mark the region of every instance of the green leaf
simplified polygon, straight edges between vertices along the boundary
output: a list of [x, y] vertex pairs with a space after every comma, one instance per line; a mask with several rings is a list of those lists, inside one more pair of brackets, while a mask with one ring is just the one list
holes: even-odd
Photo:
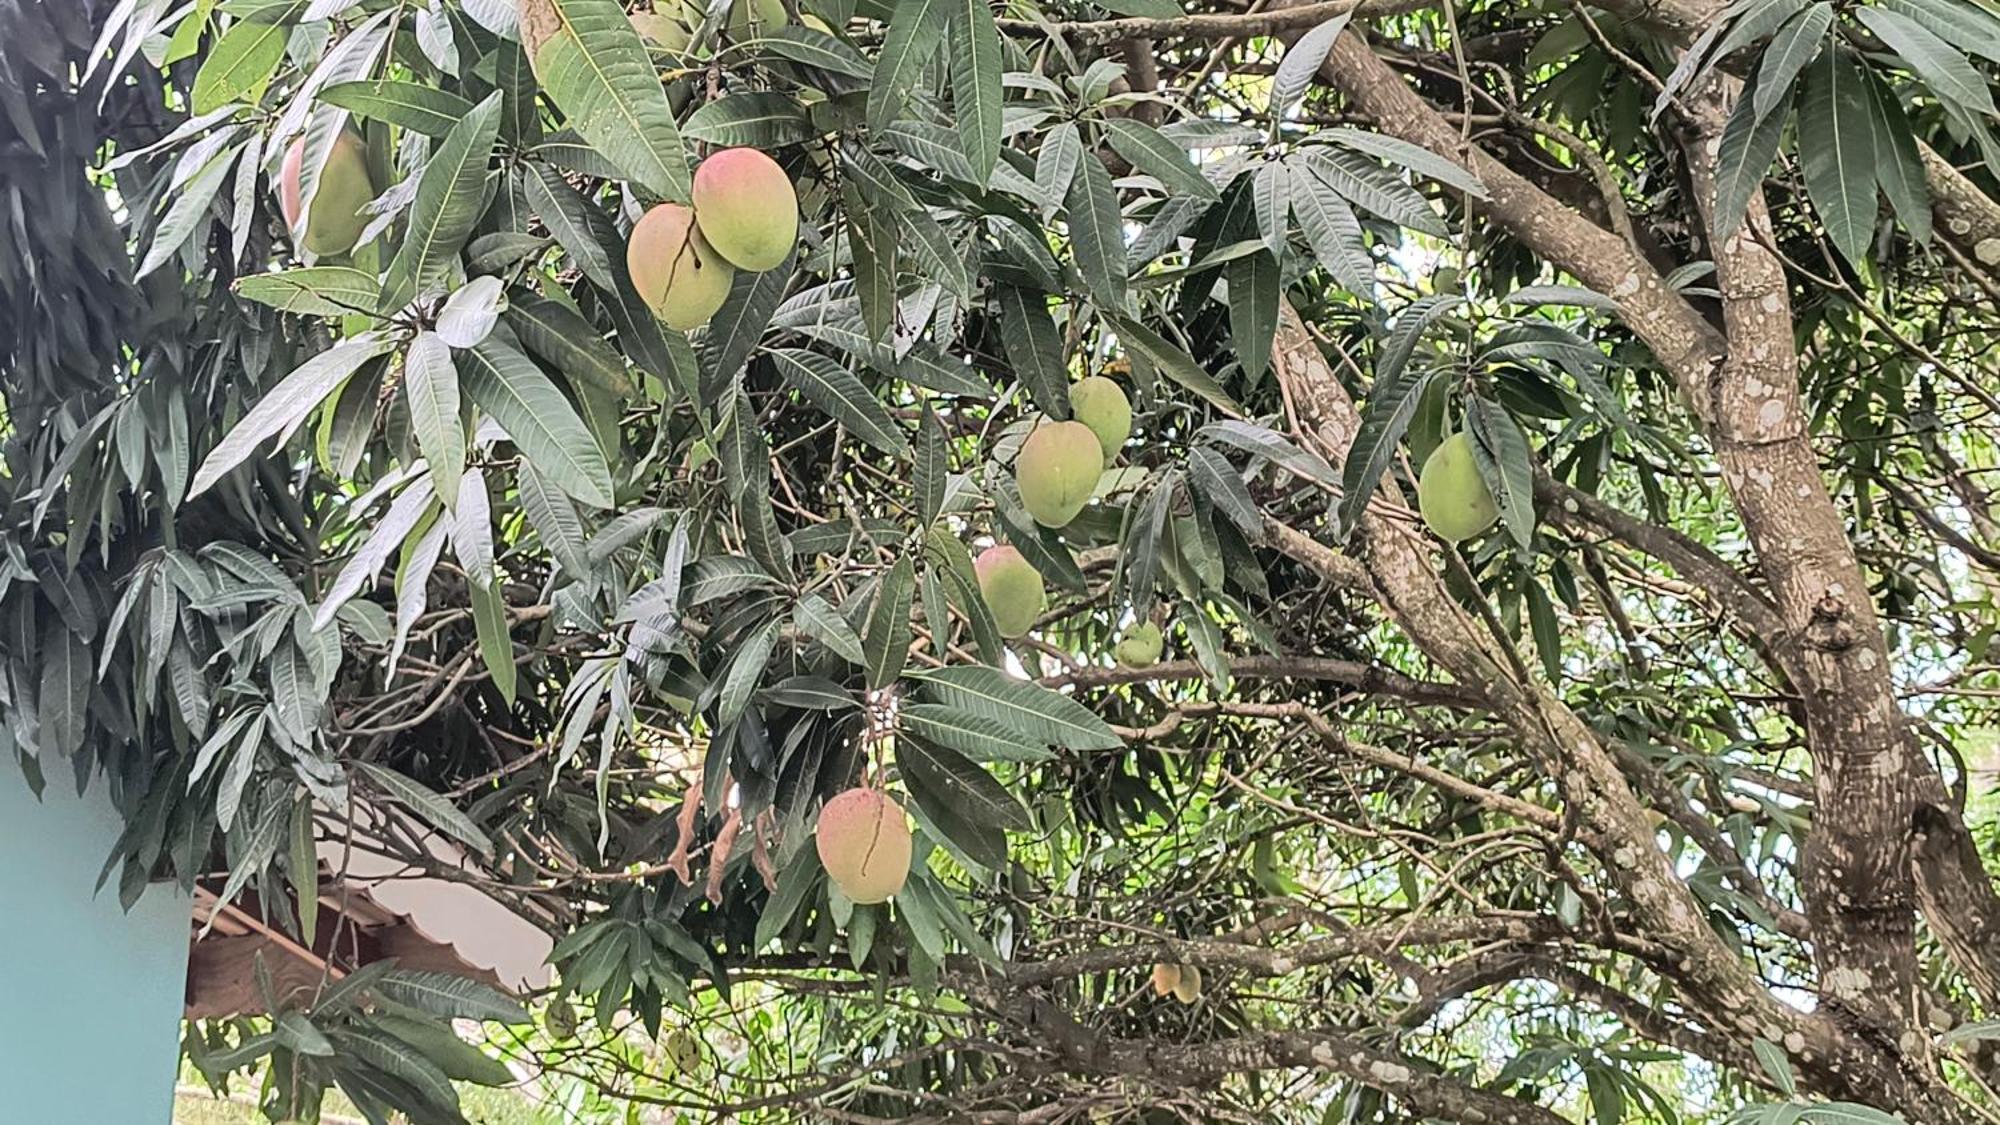
[[797, 102], [789, 96], [773, 92], [759, 91], [730, 94], [705, 103], [688, 118], [681, 129], [685, 137], [717, 146], [751, 146], [768, 149], [806, 142], [818, 134]]
[[798, 601], [793, 614], [795, 622], [803, 632], [855, 666], [862, 666], [867, 663], [861, 640], [849, 623], [817, 595], [810, 595]]
[[877, 59], [867, 99], [867, 118], [870, 129], [884, 129], [896, 118], [937, 52], [947, 26], [952, 6], [949, 0], [897, 0], [893, 13], [887, 22], [887, 33]]
[[420, 177], [403, 242], [387, 274], [380, 306], [386, 313], [398, 310], [425, 288], [442, 279], [476, 224], [484, 205], [487, 170], [497, 136], [501, 95], [495, 91], [456, 124], [426, 164]]
[[1015, 374], [1043, 412], [1058, 420], [1068, 419], [1072, 414], [1068, 395], [1069, 378], [1060, 335], [1049, 312], [1046, 296], [1040, 292], [998, 284], [993, 291], [1000, 310], [1002, 344]]
[[458, 1037], [449, 1026], [437, 1022], [379, 1013], [371, 1019], [373, 1024], [416, 1048], [450, 1078], [494, 1087], [512, 1085], [516, 1080], [509, 1068]]
[[411, 426], [429, 468], [433, 488], [449, 509], [456, 506], [459, 480], [465, 470], [466, 446], [457, 375], [449, 346], [434, 331], [418, 333], [405, 355], [403, 385], [411, 416]]
[[1750, 202], [1761, 190], [1764, 179], [1778, 153], [1788, 115], [1777, 111], [1759, 118], [1751, 98], [1739, 98], [1724, 131], [1718, 151], [1716, 177], [1716, 197], [1712, 223], [1717, 243], [1726, 241], [1744, 221]]
[[91, 673], [91, 653], [87, 645], [58, 617], [51, 617], [37, 659], [40, 665], [39, 687], [36, 699], [36, 715], [40, 728], [40, 757], [49, 767], [83, 748], [93, 681]]
[[961, 148], [968, 161], [975, 183], [986, 184], [999, 157], [1002, 136], [1003, 62], [1001, 41], [993, 12], [987, 0], [957, 0], [950, 8], [947, 54], [953, 106]]
[[842, 40], [826, 32], [810, 27], [789, 25], [768, 31], [757, 45], [763, 53], [819, 69], [828, 73], [850, 78], [869, 79], [873, 72], [873, 66], [866, 57]]
[[1158, 179], [1171, 195], [1183, 195], [1199, 199], [1216, 200], [1221, 194], [1192, 162], [1182, 147], [1145, 123], [1126, 117], [1112, 117], [1105, 120], [1106, 137], [1112, 149], [1138, 169]]
[[206, 457], [189, 486], [187, 498], [199, 495], [244, 461], [268, 439], [293, 432], [322, 401], [364, 364], [394, 348], [394, 338], [378, 333], [366, 333], [337, 344], [305, 361], [271, 389]]
[[1997, 111], [1985, 76], [1956, 48], [1933, 33], [1921, 23], [1888, 8], [1861, 5], [1854, 8], [1855, 16], [1890, 47], [1926, 85], [1933, 93], [1979, 115], [1994, 116]]
[[282, 14], [284, 18], [255, 18], [238, 20], [209, 50], [195, 79], [190, 96], [190, 109], [196, 115], [206, 114], [228, 103], [237, 101], [254, 102], [282, 61], [291, 30], [289, 14], [300, 5], [294, 3]]
[[328, 104], [347, 109], [361, 117], [384, 121], [432, 137], [444, 137], [475, 108], [471, 102], [455, 93], [419, 83], [384, 79], [375, 79], [330, 85], [320, 91], [319, 99]]
[[854, 373], [825, 355], [800, 349], [775, 349], [768, 353], [781, 375], [809, 401], [843, 424], [855, 436], [894, 456], [907, 459], [909, 452], [907, 437], [888, 412]]
[[448, 1019], [467, 1019], [517, 1025], [531, 1023], [529, 1012], [513, 997], [477, 980], [445, 972], [395, 969], [378, 977], [373, 986], [375, 992], [385, 998], [429, 1014]]
[[496, 688], [510, 706], [515, 702], [518, 675], [503, 596], [497, 583], [480, 584], [468, 583], [467, 590], [481, 657]]
[[601, 332], [566, 303], [518, 291], [510, 300], [505, 318], [523, 344], [578, 385], [593, 387], [622, 399], [634, 395], [634, 386], [627, 375], [623, 358], [606, 342]]
[[1290, 203], [1299, 225], [1320, 264], [1351, 293], [1372, 300], [1374, 295], [1374, 263], [1364, 242], [1361, 224], [1344, 198], [1322, 179], [1303, 167], [1288, 164], [1293, 180]]
[[1078, 268], [1094, 298], [1108, 310], [1124, 310], [1127, 288], [1126, 253], [1122, 220], [1115, 190], [1106, 167], [1091, 154], [1079, 160], [1064, 199], [1071, 246]]
[[1378, 157], [1418, 175], [1439, 181], [1478, 199], [1488, 199], [1488, 192], [1476, 174], [1429, 150], [1394, 137], [1350, 128], [1327, 128], [1316, 130], [1312, 135], [1313, 141], [1327, 141]]
[[542, 475], [570, 496], [601, 509], [615, 504], [609, 468], [592, 435], [559, 390], [527, 357], [494, 336], [461, 354], [460, 377], [463, 390], [505, 430], [526, 459]]
[[1162, 374], [1223, 410], [1234, 413], [1240, 409], [1224, 388], [1181, 347], [1131, 317], [1112, 313], [1107, 317], [1115, 326], [1122, 343]]
[[1286, 116], [1314, 79], [1332, 48], [1338, 36], [1352, 18], [1352, 11], [1339, 14], [1312, 28], [1287, 47], [1272, 79], [1267, 112], [1276, 128], [1277, 120]]
[[481, 855], [490, 856], [493, 850], [491, 841], [474, 822], [444, 797], [399, 772], [378, 763], [356, 761], [355, 768], [366, 774], [382, 791], [405, 806], [425, 822], [459, 840]]
[[957, 752], [976, 762], [1036, 762], [1050, 759], [1054, 755], [1043, 746], [1025, 741], [1013, 731], [982, 715], [939, 704], [906, 703], [897, 709], [897, 721], [900, 729], [923, 740]]
[[338, 1047], [341, 1054], [352, 1056], [385, 1075], [399, 1080], [423, 1100], [424, 1106], [413, 1108], [421, 1112], [424, 1107], [449, 1111], [456, 1118], [459, 1104], [457, 1094], [447, 1075], [416, 1048], [392, 1035], [367, 1027], [349, 1025], [341, 1028], [329, 1028], [328, 1034]]
[[718, 726], [728, 727], [741, 717], [751, 700], [753, 692], [764, 673], [778, 636], [781, 620], [773, 617], [743, 640], [733, 655], [719, 690]]
[[1102, 719], [1074, 699], [1011, 676], [1001, 670], [980, 666], [957, 666], [921, 672], [925, 694], [938, 703], [977, 715], [1038, 742], [1075, 750], [1117, 749], [1123, 745], [1122, 739]]
[[687, 160], [666, 93], [645, 46], [617, 0], [521, 0], [521, 39], [542, 89], [567, 117], [568, 125], [590, 145], [654, 195], [667, 200], [686, 201], [689, 189]]
[[1024, 831], [1033, 826], [1027, 810], [986, 771], [955, 752], [931, 747], [919, 739], [898, 742], [896, 761], [906, 779], [913, 779], [924, 792], [944, 799], [955, 813], [976, 823], [1003, 830]]
[[171, 203], [154, 232], [145, 257], [135, 275], [143, 278], [172, 259], [207, 217], [226, 177], [231, 163], [225, 154], [212, 159], [197, 173], [170, 193]]
[[1330, 148], [1321, 147], [1308, 150], [1306, 163], [1308, 170], [1356, 206], [1405, 227], [1440, 237], [1448, 237], [1448, 228], [1423, 196], [1392, 173], [1358, 155]]
[[295, 803], [292, 819], [292, 835], [288, 868], [297, 904], [300, 935], [309, 947], [313, 942], [317, 931], [319, 876], [315, 842], [312, 797], [302, 794]]
[[1752, 1040], [1752, 1048], [1757, 1061], [1778, 1088], [1780, 1093], [1787, 1097], [1796, 1097], [1796, 1078], [1789, 1059], [1784, 1050], [1775, 1043], [1759, 1037]]
[[1782, 27], [1760, 59], [1753, 98], [1755, 114], [1761, 119], [1782, 104], [1789, 94], [1800, 71], [1817, 57], [1824, 45], [1834, 17], [1833, 6], [1828, 3], [1816, 3], [1800, 13]]
[[1474, 397], [1468, 404], [1468, 427], [1472, 435], [1475, 459], [1499, 507], [1502, 521], [1519, 547], [1524, 550], [1530, 547], [1534, 529], [1532, 452], [1518, 424], [1499, 404], [1482, 397]]
[[942, 512], [949, 475], [949, 441], [938, 418], [927, 400], [919, 420], [913, 481], [920, 523], [927, 526], [935, 522]]
[[1875, 170], [1876, 181], [1912, 237], [1922, 242], [1930, 238], [1933, 220], [1929, 187], [1911, 124], [1894, 92], [1876, 74], [1867, 74], [1870, 102], [1873, 146], [1878, 158]]
[[1824, 51], [1808, 69], [1800, 101], [1798, 148], [1808, 194], [1832, 242], [1851, 263], [1864, 261], [1874, 233], [1878, 211], [1873, 138], [1864, 73], [1844, 47]]
[[[894, 682], [901, 674], [906, 662], [912, 634], [911, 615], [915, 583], [913, 563], [906, 555], [882, 576], [869, 610], [863, 635], [865, 682], [870, 689], [878, 690]], [[932, 629], [941, 627], [933, 622]]]
[[1231, 337], [1244, 373], [1253, 380], [1266, 372], [1277, 325], [1281, 285], [1278, 263], [1267, 252], [1259, 251], [1231, 261], [1226, 265]]
[[371, 314], [380, 304], [380, 283], [374, 275], [350, 267], [334, 266], [315, 266], [241, 277], [233, 283], [233, 289], [239, 296], [287, 313], [333, 317]]

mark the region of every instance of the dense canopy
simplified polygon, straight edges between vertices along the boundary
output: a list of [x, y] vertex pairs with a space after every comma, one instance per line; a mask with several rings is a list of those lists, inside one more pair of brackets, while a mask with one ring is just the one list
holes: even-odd
[[[215, 875], [307, 945], [319, 941], [310, 824], [359, 800], [398, 805], [481, 860], [467, 878], [550, 928], [559, 985], [521, 1005], [468, 982], [418, 990], [368, 972], [188, 1031], [191, 1063], [279, 1120], [316, 1120], [332, 1089], [371, 1121], [460, 1122], [463, 1084], [518, 1082], [567, 1121], [1833, 1122], [1956, 1125], [2000, 1120], [2000, 899], [1989, 871], [2000, 571], [2000, 146], [1993, 135], [2000, 15], [1983, 0], [1186, 0], [660, 0], [635, 15], [605, 0], [0, 0], [1, 739], [34, 784], [109, 786], [130, 826], [105, 871], [122, 893]], [[483, 1021], [482, 1056], [442, 1031], [447, 1016]]]

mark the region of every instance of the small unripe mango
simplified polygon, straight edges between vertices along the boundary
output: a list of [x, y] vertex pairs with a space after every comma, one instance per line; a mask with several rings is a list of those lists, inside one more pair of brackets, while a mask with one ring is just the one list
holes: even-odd
[[1041, 575], [1013, 546], [999, 545], [984, 550], [975, 561], [974, 568], [981, 593], [989, 608], [1002, 635], [1010, 639], [1026, 635], [1046, 606], [1046, 589]]
[[755, 148], [735, 147], [713, 153], [698, 166], [692, 181], [692, 200], [701, 234], [735, 267], [758, 272], [783, 264], [798, 238], [798, 200], [790, 178], [772, 158]]
[[1163, 636], [1159, 626], [1150, 621], [1141, 621], [1128, 628], [1114, 649], [1114, 657], [1120, 665], [1131, 668], [1143, 668], [1152, 666], [1160, 659], [1163, 649]]
[[1036, 428], [1023, 443], [1016, 462], [1016, 478], [1025, 508], [1041, 524], [1052, 529], [1067, 526], [1087, 504], [1104, 469], [1103, 451], [1097, 435], [1081, 421], [1049, 422]]
[[675, 329], [686, 331], [706, 323], [724, 303], [732, 284], [735, 269], [707, 243], [695, 225], [693, 212], [683, 205], [668, 203], [652, 207], [635, 225], [628, 245], [627, 266], [636, 291], [658, 318]]
[[1133, 414], [1130, 400], [1116, 382], [1103, 376], [1090, 376], [1080, 381], [1069, 390], [1073, 418], [1090, 428], [1099, 439], [1105, 463], [1110, 465], [1131, 434]]
[[816, 830], [816, 850], [832, 882], [855, 904], [874, 904], [886, 901], [902, 889], [911, 867], [912, 839], [903, 808], [881, 790], [856, 787], [834, 797], [822, 808]]
[[1155, 995], [1162, 998], [1174, 992], [1178, 986], [1181, 976], [1180, 966], [1172, 963], [1158, 962], [1153, 967], [1151, 977], [1151, 985]]
[[1173, 989], [1173, 994], [1177, 1000], [1184, 1004], [1191, 1005], [1199, 999], [1202, 993], [1202, 974], [1198, 967], [1191, 965], [1181, 965], [1179, 969], [1179, 975]]
[[302, 176], [306, 142], [304, 136], [294, 141], [286, 152], [281, 168], [279, 188], [281, 213], [303, 250], [318, 256], [340, 255], [352, 249], [371, 218], [361, 209], [377, 195], [368, 170], [365, 146], [358, 136], [344, 129], [334, 140], [320, 174], [302, 233], [300, 219], [303, 197]]
[[1427, 459], [1419, 475], [1418, 488], [1419, 512], [1432, 533], [1452, 544], [1480, 535], [1498, 519], [1498, 507], [1480, 472], [1469, 435], [1460, 431], [1446, 438]]

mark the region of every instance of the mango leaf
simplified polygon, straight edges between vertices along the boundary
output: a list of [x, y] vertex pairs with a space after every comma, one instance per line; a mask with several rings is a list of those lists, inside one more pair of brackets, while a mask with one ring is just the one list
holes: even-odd
[[1003, 58], [999, 32], [989, 0], [957, 0], [951, 5], [947, 38], [948, 71], [960, 144], [976, 183], [986, 183], [998, 158], [1002, 140]]
[[912, 634], [911, 617], [915, 580], [913, 565], [909, 557], [904, 555], [880, 580], [867, 616], [863, 637], [867, 686], [871, 689], [880, 689], [895, 681], [901, 674], [907, 658]]
[[1115, 749], [1123, 745], [1121, 737], [1091, 711], [1072, 698], [1013, 677], [997, 669], [980, 666], [955, 666], [919, 673], [925, 695], [937, 703], [978, 715], [1035, 742], [1076, 750]]
[[1171, 195], [1183, 195], [1198, 199], [1214, 200], [1219, 198], [1218, 190], [1189, 159], [1184, 149], [1148, 124], [1126, 117], [1112, 117], [1105, 121], [1106, 138], [1113, 149], [1136, 168], [1158, 179]]
[[455, 125], [425, 166], [419, 181], [403, 242], [389, 270], [380, 306], [385, 311], [397, 311], [426, 287], [442, 279], [477, 222], [483, 208], [487, 168], [498, 133], [499, 93], [490, 95]]
[[1833, 243], [1850, 262], [1864, 260], [1874, 233], [1878, 211], [1874, 143], [1864, 71], [1844, 48], [1825, 49], [1806, 71], [1806, 81], [1800, 97], [1798, 146], [1807, 192]]
[[594, 438], [559, 389], [524, 355], [494, 336], [461, 355], [460, 384], [475, 404], [491, 415], [540, 474], [572, 497], [600, 508], [614, 506], [613, 488], [609, 468]]
[[898, 0], [887, 24], [888, 30], [876, 62], [867, 100], [867, 119], [871, 129], [885, 128], [896, 118], [924, 71], [936, 55], [948, 24], [951, 8], [950, 0]]
[[336, 266], [315, 266], [241, 277], [232, 284], [236, 295], [287, 313], [332, 317], [370, 314], [379, 305], [380, 283], [374, 275], [350, 267]]
[[307, 360], [272, 388], [207, 456], [191, 481], [186, 497], [196, 497], [245, 460], [267, 439], [293, 432], [320, 403], [361, 366], [395, 347], [393, 337], [372, 332], [343, 341]]
[[717, 146], [751, 146], [768, 149], [810, 141], [816, 134], [816, 130], [796, 101], [787, 95], [759, 91], [730, 94], [705, 103], [688, 118], [682, 127], [684, 137]]
[[466, 844], [482, 855], [492, 855], [492, 843], [476, 824], [447, 799], [405, 775], [386, 766], [372, 762], [355, 762], [355, 768], [365, 774], [386, 794], [405, 806], [425, 822]]
[[348, 110], [361, 117], [379, 120], [433, 137], [444, 137], [474, 108], [471, 102], [455, 93], [420, 83], [381, 79], [331, 84], [320, 91], [319, 98], [322, 102]]
[[686, 156], [667, 95], [644, 44], [616, 0], [520, 0], [521, 41], [542, 88], [567, 117], [569, 126], [595, 149], [658, 198], [677, 201], [688, 199], [689, 177]]
[[853, 372], [826, 356], [800, 349], [777, 349], [768, 353], [781, 375], [809, 401], [843, 424], [857, 437], [894, 456], [907, 459], [909, 453], [907, 437], [886, 409]]
[[1058, 420], [1068, 419], [1072, 413], [1068, 396], [1069, 379], [1060, 336], [1048, 309], [1046, 296], [1039, 292], [1006, 285], [994, 286], [994, 295], [1000, 309], [1001, 337], [1003, 347], [1017, 377], [1043, 412]]

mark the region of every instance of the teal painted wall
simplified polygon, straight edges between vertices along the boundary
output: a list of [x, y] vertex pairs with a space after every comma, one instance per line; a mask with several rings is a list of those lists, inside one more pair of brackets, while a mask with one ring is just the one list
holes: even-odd
[[122, 827], [100, 777], [80, 799], [66, 763], [54, 770], [39, 802], [10, 757], [0, 757], [0, 1121], [59, 1125], [166, 1125], [171, 1119], [189, 936], [190, 902], [172, 885], [150, 887], [129, 914], [120, 909], [115, 874], [100, 895], [92, 887]]

